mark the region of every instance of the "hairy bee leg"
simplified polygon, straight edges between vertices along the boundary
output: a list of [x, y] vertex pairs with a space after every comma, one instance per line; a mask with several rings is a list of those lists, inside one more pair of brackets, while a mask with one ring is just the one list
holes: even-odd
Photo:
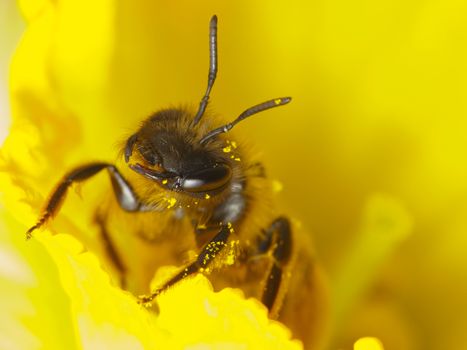
[[267, 308], [271, 311], [277, 298], [281, 284], [283, 275], [283, 268], [286, 266], [290, 259], [292, 250], [292, 238], [289, 220], [283, 217], [280, 217], [275, 220], [265, 232], [264, 241], [259, 243], [266, 243], [259, 249], [261, 250], [267, 247], [271, 254], [273, 260], [271, 269], [268, 274], [261, 301]]
[[58, 212], [65, 199], [68, 189], [72, 184], [82, 182], [90, 178], [102, 170], [107, 169], [111, 178], [112, 186], [118, 202], [121, 208], [129, 212], [144, 210], [144, 205], [142, 205], [129, 183], [123, 177], [114, 165], [107, 163], [92, 163], [77, 168], [65, 175], [51, 195], [44, 210], [42, 215], [36, 224], [29, 229], [26, 234], [27, 239], [31, 238], [32, 232], [41, 227]]
[[113, 243], [105, 224], [104, 220], [101, 215], [97, 214], [94, 220], [97, 225], [98, 225], [104, 248], [108, 256], [112, 262], [114, 266], [118, 271], [120, 275], [120, 287], [125, 290], [126, 286], [126, 271], [127, 273], [126, 267], [123, 262]]
[[208, 267], [212, 260], [216, 258], [218, 253], [226, 246], [231, 230], [228, 226], [222, 226], [220, 230], [206, 246], [201, 251], [196, 260], [188, 265], [182, 270], [169, 280], [161, 287], [148, 296], [139, 296], [139, 302], [143, 304], [149, 303], [160, 294], [183, 279]]

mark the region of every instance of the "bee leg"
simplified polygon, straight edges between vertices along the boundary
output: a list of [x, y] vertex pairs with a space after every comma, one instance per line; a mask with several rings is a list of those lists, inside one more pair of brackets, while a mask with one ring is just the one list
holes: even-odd
[[204, 246], [196, 260], [188, 265], [159, 288], [147, 296], [140, 296], [138, 301], [142, 304], [146, 304], [151, 302], [160, 294], [183, 279], [192, 275], [195, 273], [199, 272], [208, 267], [212, 260], [216, 258], [218, 253], [227, 245], [227, 241], [230, 235], [231, 229], [227, 226], [222, 226], [219, 232], [213, 237], [211, 241]]
[[260, 253], [266, 250], [271, 252], [272, 261], [272, 265], [267, 277], [261, 300], [264, 305], [271, 311], [276, 301], [283, 277], [283, 270], [291, 258], [292, 246], [292, 237], [290, 224], [288, 219], [283, 217], [279, 217], [263, 232], [265, 233], [264, 240], [259, 242], [260, 243], [258, 247]]
[[29, 229], [26, 234], [27, 239], [31, 238], [32, 232], [41, 227], [58, 212], [65, 199], [68, 189], [72, 184], [82, 182], [90, 178], [102, 170], [107, 169], [111, 178], [112, 186], [118, 202], [121, 208], [127, 211], [140, 211], [146, 209], [141, 203], [128, 182], [123, 177], [115, 166], [110, 163], [91, 163], [77, 168], [65, 175], [51, 195], [44, 210], [42, 215], [36, 224]]
[[125, 290], [126, 286], [126, 268], [118, 252], [113, 243], [106, 226], [105, 225], [105, 221], [103, 217], [99, 214], [97, 214], [94, 219], [95, 223], [99, 226], [100, 233], [105, 251], [106, 251], [109, 258], [112, 262], [114, 266], [118, 271], [120, 276], [120, 287]]

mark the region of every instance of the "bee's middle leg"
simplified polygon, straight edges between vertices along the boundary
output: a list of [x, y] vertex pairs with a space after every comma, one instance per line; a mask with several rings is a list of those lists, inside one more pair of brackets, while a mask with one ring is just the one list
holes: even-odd
[[99, 232], [101, 237], [102, 243], [108, 257], [111, 261], [118, 272], [120, 277], [120, 287], [125, 290], [126, 286], [126, 275], [127, 269], [114, 244], [106, 226], [105, 219], [101, 214], [97, 213], [94, 218], [94, 222], [96, 223], [99, 228]]
[[271, 267], [267, 275], [264, 288], [261, 299], [262, 303], [267, 307], [270, 313], [275, 305], [283, 279], [283, 271], [290, 260], [292, 252], [292, 234], [289, 220], [284, 217], [278, 217], [264, 232], [264, 234], [258, 242], [257, 255], [269, 253], [272, 259]]

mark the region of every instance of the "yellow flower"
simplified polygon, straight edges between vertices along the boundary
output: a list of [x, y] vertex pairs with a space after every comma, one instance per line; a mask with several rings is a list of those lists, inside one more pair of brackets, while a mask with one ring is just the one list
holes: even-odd
[[[12, 131], [3, 148], [1, 187], [8, 232], [15, 243], [1, 256], [20, 264], [2, 280], [3, 302], [22, 322], [0, 324], [29, 349], [41, 339], [67, 345], [78, 343], [74, 326], [58, 327], [69, 323], [49, 320], [58, 337], [35, 325], [23, 330], [34, 311], [43, 320], [50, 316], [45, 305], [51, 304], [65, 320], [72, 320], [69, 294], [63, 290], [61, 276], [50, 251], [57, 241], [44, 234], [41, 242], [22, 242], [24, 229], [36, 219], [33, 209], [41, 206], [55, 180], [75, 164], [95, 159], [115, 160], [114, 144], [155, 109], [176, 103], [197, 102], [204, 88], [207, 60], [206, 37], [194, 33], [205, 33], [208, 19], [214, 13], [220, 17], [220, 71], [212, 97], [212, 110], [234, 118], [243, 109], [273, 96], [290, 95], [295, 99], [287, 108], [286, 117], [275, 111], [247, 122], [240, 131], [263, 149], [268, 173], [284, 185], [279, 197], [285, 212], [301, 219], [304, 227], [312, 229], [319, 257], [331, 281], [332, 324], [330, 348], [442, 349], [466, 347], [467, 302], [466, 295], [467, 166], [466, 157], [467, 5], [461, 0], [363, 2], [295, 0], [279, 4], [264, 1], [199, 3], [150, 1], [66, 1], [24, 0], [19, 2], [29, 25], [13, 61], [11, 86], [13, 119]], [[86, 243], [92, 241], [80, 200], [69, 201], [55, 223], [60, 232], [70, 232]], [[19, 250], [35, 269], [29, 276], [14, 254]], [[39, 276], [44, 281], [27, 296], [23, 287]], [[99, 181], [83, 189], [83, 197], [90, 201]], [[37, 302], [48, 295], [56, 304]]]
[[[269, 320], [267, 309], [258, 301], [246, 298], [237, 290], [227, 289], [214, 293], [208, 280], [202, 274], [183, 281], [158, 298], [159, 316], [138, 304], [136, 297], [113, 286], [99, 259], [68, 233], [52, 235], [48, 230], [37, 233], [33, 241], [24, 242], [24, 231], [36, 220], [37, 210], [42, 204], [52, 184], [70, 164], [93, 158], [109, 158], [118, 133], [111, 127], [116, 120], [105, 106], [104, 87], [109, 82], [114, 40], [115, 1], [24, 1], [19, 4], [29, 25], [15, 54], [11, 69], [11, 84], [13, 121], [11, 132], [2, 149], [0, 181], [5, 208], [2, 212], [2, 258], [4, 266], [2, 278], [2, 313], [0, 324], [3, 329], [0, 344], [3, 349], [100, 349], [104, 348], [125, 349], [302, 349], [301, 342], [291, 339], [291, 332], [279, 322]], [[86, 241], [82, 234], [89, 231], [87, 213], [71, 201], [57, 220], [58, 232], [67, 232]], [[77, 151], [72, 149], [79, 144], [81, 148]]]
[[[1, 349], [101, 349], [105, 348], [120, 349], [238, 349], [242, 348], [267, 349], [302, 349], [298, 341], [290, 341], [290, 334], [284, 326], [267, 318], [267, 311], [259, 302], [252, 299], [246, 300], [238, 291], [227, 289], [215, 294], [207, 279], [200, 275], [182, 282], [157, 300], [161, 311], [158, 318], [136, 302], [135, 297], [111, 285], [109, 278], [101, 268], [98, 259], [91, 253], [83, 252], [83, 247], [69, 235], [50, 236], [47, 232], [37, 236], [42, 245], [32, 241], [24, 245], [24, 225], [13, 219], [9, 213], [2, 212], [4, 221], [2, 231], [10, 234], [2, 237], [2, 300], [3, 312], [0, 318], [0, 326], [3, 330], [0, 339]], [[30, 266], [25, 265], [22, 259], [26, 259]], [[18, 250], [24, 255], [21, 260]]]

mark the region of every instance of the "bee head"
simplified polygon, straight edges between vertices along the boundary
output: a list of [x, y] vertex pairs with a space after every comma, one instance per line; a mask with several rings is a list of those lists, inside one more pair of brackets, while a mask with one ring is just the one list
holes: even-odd
[[219, 193], [227, 187], [232, 177], [232, 166], [230, 161], [217, 146], [200, 143], [200, 138], [196, 132], [199, 128], [192, 129], [188, 128], [190, 119], [189, 113], [181, 109], [169, 109], [160, 111], [146, 120], [138, 131], [128, 139], [124, 151], [125, 161], [133, 171], [155, 182], [164, 189], [185, 193], [193, 197], [202, 197]]

